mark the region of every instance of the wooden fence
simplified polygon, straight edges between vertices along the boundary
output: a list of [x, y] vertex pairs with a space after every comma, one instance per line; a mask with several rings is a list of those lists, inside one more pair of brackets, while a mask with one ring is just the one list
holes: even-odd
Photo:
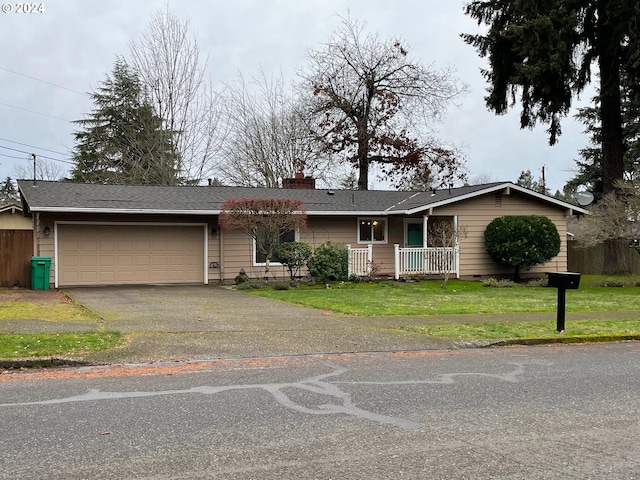
[[9, 287], [18, 286], [24, 288], [31, 288], [31, 281], [30, 261], [33, 251], [33, 232], [30, 230], [0, 230], [0, 287]]
[[[567, 242], [568, 266], [568, 271], [577, 272], [584, 274], [591, 274], [600, 275], [604, 274], [604, 247], [602, 244], [588, 248], [578, 248], [574, 241]], [[630, 271], [635, 274], [640, 274], [640, 254], [634, 247], [630, 247], [629, 255], [630, 267]]]

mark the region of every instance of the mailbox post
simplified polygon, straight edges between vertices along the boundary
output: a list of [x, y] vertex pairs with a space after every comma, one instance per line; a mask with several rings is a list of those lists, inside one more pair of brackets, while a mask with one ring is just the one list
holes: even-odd
[[548, 287], [554, 287], [558, 289], [557, 299], [557, 331], [562, 333], [565, 329], [566, 294], [566, 289], [578, 289], [580, 281], [581, 274], [572, 272], [548, 272]]

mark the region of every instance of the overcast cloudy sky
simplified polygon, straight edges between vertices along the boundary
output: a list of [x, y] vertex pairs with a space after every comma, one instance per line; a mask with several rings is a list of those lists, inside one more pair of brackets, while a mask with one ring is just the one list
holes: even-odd
[[94, 90], [111, 70], [116, 55], [128, 55], [130, 41], [137, 39], [149, 23], [152, 14], [169, 7], [179, 18], [189, 19], [191, 32], [196, 35], [203, 56], [209, 55], [208, 71], [216, 84], [233, 81], [240, 72], [246, 76], [257, 74], [261, 66], [266, 73], [293, 78], [297, 69], [305, 66], [307, 50], [316, 48], [328, 40], [340, 21], [337, 15], [350, 15], [367, 23], [367, 29], [383, 37], [398, 36], [408, 44], [415, 59], [439, 68], [453, 66], [462, 80], [469, 85], [469, 92], [448, 113], [439, 134], [465, 148], [470, 178], [482, 176], [493, 181], [516, 181], [521, 171], [530, 169], [537, 178], [545, 165], [547, 185], [554, 191], [561, 188], [572, 173], [577, 152], [587, 141], [579, 124], [570, 117], [563, 122], [563, 132], [558, 145], [549, 148], [543, 127], [532, 131], [519, 129], [518, 110], [500, 118], [486, 110], [483, 99], [486, 85], [480, 73], [484, 62], [458, 35], [463, 32], [478, 32], [477, 24], [463, 14], [464, 1], [458, 0], [186, 0], [62, 0], [42, 2], [44, 13], [17, 13], [18, 3], [3, 1], [0, 21], [3, 48], [0, 53], [0, 177], [16, 176], [15, 165], [28, 166], [31, 153], [68, 161], [75, 128], [70, 122], [81, 118], [93, 108], [86, 92]]

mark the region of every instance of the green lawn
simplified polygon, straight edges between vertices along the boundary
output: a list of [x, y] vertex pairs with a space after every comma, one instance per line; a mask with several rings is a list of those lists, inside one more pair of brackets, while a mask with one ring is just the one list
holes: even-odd
[[[626, 284], [625, 288], [597, 286], [606, 278], [601, 276], [583, 276], [579, 290], [566, 290], [566, 312], [610, 312], [603, 318], [567, 322], [566, 332], [557, 333], [555, 321], [517, 321], [517, 314], [511, 321], [458, 323], [445, 321], [436, 325], [425, 325], [421, 318], [430, 315], [547, 312], [554, 318], [557, 307], [557, 292], [556, 288], [536, 287], [518, 284], [510, 288], [489, 288], [478, 282], [451, 280], [446, 290], [441, 289], [439, 281], [422, 281], [415, 284], [390, 281], [366, 283], [332, 283], [328, 289], [325, 285], [307, 286], [285, 290], [266, 289], [254, 290], [250, 293], [279, 300], [351, 315], [376, 316], [406, 316], [415, 318], [415, 326], [410, 318], [401, 331], [459, 340], [520, 341], [524, 340], [569, 342], [586, 341], [613, 341], [627, 339], [640, 339], [640, 286], [636, 286], [640, 277], [616, 277], [608, 284]], [[616, 318], [615, 312], [639, 311], [638, 319]]]
[[118, 332], [97, 332], [93, 333], [69, 333], [47, 334], [0, 334], [0, 358], [24, 358], [75, 354], [84, 352], [105, 350], [119, 345], [125, 342], [125, 338]]
[[6, 302], [0, 302], [0, 320], [5, 319], [17, 320], [26, 319], [40, 319], [50, 321], [70, 321], [99, 320], [98, 316], [84, 307], [74, 302], [45, 304], [39, 304], [26, 301], [10, 301]]
[[[305, 286], [284, 290], [261, 289], [250, 291], [254, 294], [293, 303], [351, 315], [382, 316], [415, 316], [451, 314], [530, 312], [554, 312], [557, 305], [557, 290], [553, 288], [527, 286], [519, 284], [512, 288], [491, 288], [483, 286], [482, 282], [450, 280], [447, 289], [440, 288], [440, 282], [435, 280], [410, 283], [389, 281], [366, 283], [332, 283], [328, 289], [325, 285]], [[631, 286], [622, 288], [592, 286], [604, 277], [583, 276], [580, 289], [566, 291], [566, 312], [611, 311], [640, 311], [640, 287]], [[640, 277], [628, 277], [629, 284]]]
[[555, 321], [483, 323], [472, 324], [422, 325], [401, 327], [400, 330], [445, 338], [458, 339], [495, 340], [560, 339], [595, 341], [618, 340], [624, 338], [636, 338], [640, 336], [640, 321], [636, 319], [594, 319], [590, 320], [571, 321], [566, 332], [560, 333], [555, 331], [556, 326]]

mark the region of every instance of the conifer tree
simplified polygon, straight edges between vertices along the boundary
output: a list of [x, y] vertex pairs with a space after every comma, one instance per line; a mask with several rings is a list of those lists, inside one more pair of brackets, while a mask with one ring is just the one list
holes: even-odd
[[154, 113], [153, 109], [137, 76], [124, 60], [118, 58], [111, 73], [96, 91], [90, 94], [95, 106], [89, 117], [75, 122], [83, 128], [75, 134], [76, 142], [73, 159], [77, 163], [71, 174], [72, 180], [87, 182], [142, 184], [161, 184], [168, 185], [181, 183], [177, 172], [179, 156], [174, 146], [173, 133], [164, 129], [162, 119]]

